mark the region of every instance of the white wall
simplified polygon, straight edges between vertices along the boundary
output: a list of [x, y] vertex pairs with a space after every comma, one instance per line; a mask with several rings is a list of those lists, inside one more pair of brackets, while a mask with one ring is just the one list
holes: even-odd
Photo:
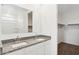
[[62, 18], [63, 14], [62, 13], [62, 9], [61, 5], [57, 5], [57, 12], [58, 10], [57, 17], [57, 23], [60, 24], [64, 24], [64, 20]]
[[[1, 17], [1, 5], [0, 5], [0, 17]], [[0, 27], [1, 27], [1, 21], [0, 21]], [[0, 31], [0, 34], [1, 34], [1, 31]], [[0, 28], [0, 30], [2, 29]], [[0, 20], [1, 20], [1, 19]]]
[[78, 25], [79, 21], [79, 6], [78, 8], [74, 8], [71, 10], [67, 12], [69, 13], [64, 14], [62, 18], [63, 19], [65, 24], [73, 24], [77, 23]]
[[40, 21], [41, 23], [41, 19], [40, 15], [41, 17], [40, 12], [41, 12], [40, 9], [40, 5], [32, 5], [34, 6], [33, 13], [33, 32], [37, 34], [39, 34], [41, 31], [41, 24]]
[[41, 9], [42, 7], [41, 12], [41, 30], [42, 34], [47, 35], [51, 35], [51, 42], [50, 47], [51, 45], [51, 50], [52, 54], [57, 54], [57, 35], [56, 37], [57, 33], [57, 5], [41, 5]]
[[[0, 18], [1, 16], [1, 4], [0, 6]], [[0, 28], [1, 26], [1, 18], [0, 20]], [[0, 30], [0, 35], [1, 33], [1, 32]], [[1, 30], [1, 27], [0, 29]]]
[[79, 4], [62, 4], [58, 5], [58, 11], [59, 15], [58, 13], [59, 17], [61, 23], [62, 21], [65, 25], [66, 24], [79, 23]]
[[65, 26], [64, 35], [64, 39], [65, 37], [64, 42], [76, 45], [79, 45], [79, 25], [74, 25], [70, 26]]
[[64, 41], [64, 26], [58, 25], [58, 35], [57, 40], [58, 38], [58, 44]]

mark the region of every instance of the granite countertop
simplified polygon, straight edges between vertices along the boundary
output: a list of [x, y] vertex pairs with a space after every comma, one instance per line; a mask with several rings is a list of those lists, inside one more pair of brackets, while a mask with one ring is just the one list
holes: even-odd
[[0, 40], [0, 55], [2, 52], [2, 42]]
[[[2, 43], [2, 54], [4, 54], [12, 52], [16, 50], [20, 49], [34, 45], [40, 43], [44, 42], [51, 39], [51, 37], [49, 36], [41, 35], [37, 35], [39, 36], [35, 36], [25, 37], [14, 39], [3, 40]], [[19, 45], [19, 46], [18, 47], [18, 45]], [[20, 47], [20, 45], [21, 45], [21, 46]]]
[[0, 48], [2, 48], [2, 42], [0, 40]]

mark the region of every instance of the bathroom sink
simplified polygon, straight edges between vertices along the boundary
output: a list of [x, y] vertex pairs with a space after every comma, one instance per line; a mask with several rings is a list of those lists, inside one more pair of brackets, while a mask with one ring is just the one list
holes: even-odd
[[19, 43], [18, 43], [11, 45], [12, 48], [16, 48], [24, 46], [25, 46], [29, 43], [23, 42]]
[[42, 38], [38, 38], [38, 39], [35, 40], [37, 41], [42, 41], [46, 40]]

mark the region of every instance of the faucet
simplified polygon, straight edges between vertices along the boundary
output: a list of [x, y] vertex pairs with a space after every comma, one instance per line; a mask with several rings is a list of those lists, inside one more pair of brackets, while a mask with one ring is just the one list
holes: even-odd
[[16, 41], [18, 41], [19, 37], [17, 34]]

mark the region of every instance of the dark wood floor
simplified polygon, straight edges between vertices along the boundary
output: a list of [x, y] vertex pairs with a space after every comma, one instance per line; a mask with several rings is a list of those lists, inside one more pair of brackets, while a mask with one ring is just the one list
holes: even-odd
[[61, 42], [63, 43], [58, 44], [58, 55], [79, 55], [79, 46], [69, 44], [65, 43]]

